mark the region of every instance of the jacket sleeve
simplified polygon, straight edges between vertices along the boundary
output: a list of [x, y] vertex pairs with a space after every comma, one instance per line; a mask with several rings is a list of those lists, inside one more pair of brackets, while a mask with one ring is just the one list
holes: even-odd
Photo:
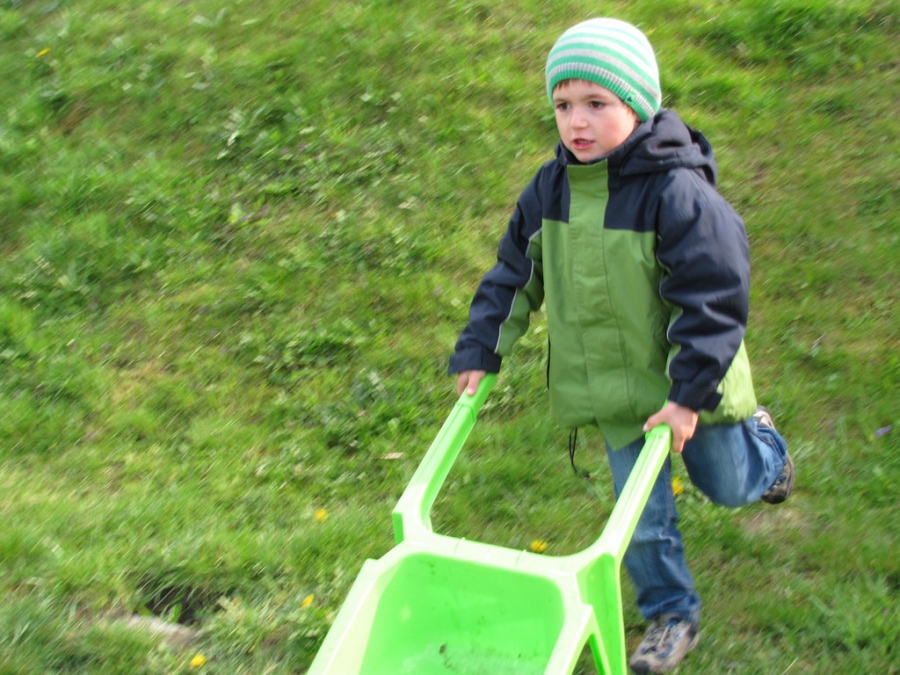
[[483, 276], [471, 303], [468, 323], [459, 338], [449, 364], [449, 373], [453, 374], [468, 370], [484, 370], [488, 372], [499, 372], [502, 358], [510, 353], [514, 342], [526, 332], [529, 324], [529, 313], [540, 308], [543, 298], [542, 272], [539, 240], [542, 218], [538, 187], [539, 173], [521, 195], [498, 249], [496, 264]]
[[749, 290], [750, 270], [748, 241], [742, 220], [726, 201], [695, 172], [675, 171], [669, 188], [662, 193], [658, 221], [658, 239], [657, 257], [665, 272], [660, 288], [661, 296], [675, 308], [668, 329], [668, 339], [671, 344], [668, 371], [672, 384], [668, 399], [696, 411], [716, 409], [722, 397], [718, 388], [739, 349], [745, 334], [749, 309]]

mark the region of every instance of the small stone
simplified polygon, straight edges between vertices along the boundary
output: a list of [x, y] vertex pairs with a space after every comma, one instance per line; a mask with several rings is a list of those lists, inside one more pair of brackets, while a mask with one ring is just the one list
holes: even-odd
[[134, 615], [127, 619], [126, 623], [128, 627], [147, 632], [162, 637], [169, 646], [176, 648], [184, 648], [199, 638], [201, 631], [191, 629], [183, 625], [167, 622], [155, 617], [149, 617]]

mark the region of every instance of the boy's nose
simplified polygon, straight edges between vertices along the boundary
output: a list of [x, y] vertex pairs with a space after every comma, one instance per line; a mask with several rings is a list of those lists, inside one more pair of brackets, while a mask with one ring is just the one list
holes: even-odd
[[582, 110], [576, 107], [573, 111], [571, 122], [572, 127], [579, 128], [584, 128], [587, 124], [587, 117]]

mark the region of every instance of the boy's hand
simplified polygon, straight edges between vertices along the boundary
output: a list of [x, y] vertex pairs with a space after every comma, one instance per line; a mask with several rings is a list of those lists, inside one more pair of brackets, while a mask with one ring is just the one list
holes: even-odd
[[672, 430], [672, 452], [681, 453], [685, 444], [694, 434], [698, 422], [699, 414], [692, 410], [669, 400], [662, 409], [650, 417], [645, 424], [643, 429], [645, 433], [657, 426], [664, 423], [669, 425]]
[[480, 382], [486, 374], [486, 371], [480, 370], [471, 370], [459, 373], [457, 383], [457, 395], [461, 396], [464, 392], [471, 396], [476, 393]]

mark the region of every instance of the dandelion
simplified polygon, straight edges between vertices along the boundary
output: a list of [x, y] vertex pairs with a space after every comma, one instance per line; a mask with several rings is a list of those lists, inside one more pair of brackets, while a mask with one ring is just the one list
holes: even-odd
[[40, 58], [46, 55], [50, 52], [50, 48], [44, 48], [35, 54], [35, 58]]
[[328, 516], [327, 510], [321, 508], [314, 511], [314, 517], [317, 521], [322, 522], [326, 520]]
[[683, 483], [679, 477], [672, 477], [672, 490], [673, 494], [677, 496], [683, 492], [684, 488]]
[[314, 599], [314, 594], [309, 594], [311, 595], [306, 596], [302, 602], [300, 608], [305, 609], [309, 607], [313, 603]]
[[545, 540], [537, 539], [532, 541], [530, 545], [530, 549], [532, 552], [540, 554], [546, 551], [548, 547], [548, 544]]
[[190, 663], [190, 667], [195, 668], [199, 668], [203, 666], [206, 662], [206, 657], [201, 654], [197, 654], [191, 659]]

